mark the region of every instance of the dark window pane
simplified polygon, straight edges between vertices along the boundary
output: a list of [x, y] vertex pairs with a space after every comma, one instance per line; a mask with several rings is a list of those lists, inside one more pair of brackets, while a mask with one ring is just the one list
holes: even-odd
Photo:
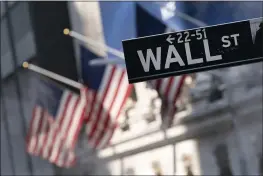
[[15, 43], [16, 52], [17, 56], [17, 61], [18, 67], [25, 61], [33, 57], [36, 53], [36, 49], [35, 45], [33, 32], [28, 32], [21, 40]]
[[15, 44], [17, 42], [21, 39], [21, 38], [25, 36], [25, 34], [31, 30], [30, 18], [29, 13], [28, 2], [19, 2], [19, 4], [18, 4], [12, 9], [10, 13], [11, 19], [14, 35]]
[[16, 3], [18, 2], [14, 1], [9, 1], [8, 2], [7, 1], [9, 8], [15, 4]]
[[223, 144], [218, 144], [220, 145], [217, 145], [214, 151], [214, 154], [218, 168], [220, 172], [220, 176], [226, 176], [224, 175], [231, 176], [233, 175], [232, 172], [229, 159], [228, 149], [227, 145]]
[[[9, 143], [6, 141], [11, 139], [7, 139], [6, 130], [6, 125], [2, 120], [1, 118], [1, 161], [3, 160], [3, 162], [1, 162], [1, 175], [3, 174], [4, 175], [12, 175], [11, 161], [10, 161], [11, 159], [9, 158], [8, 151], [8, 147], [7, 143]], [[1, 116], [5, 114], [3, 114], [2, 115], [3, 109], [1, 112]], [[2, 105], [1, 108], [2, 110]]]
[[135, 175], [135, 172], [133, 168], [128, 168], [126, 171], [126, 175]]
[[11, 19], [14, 35], [14, 40], [17, 58], [18, 65], [16, 66], [20, 66], [25, 60], [27, 60], [35, 55], [35, 45], [33, 33], [32, 34], [29, 12], [29, 6], [27, 2], [19, 2], [13, 9], [12, 7], [11, 15]]
[[2, 20], [1, 21], [1, 56], [2, 56], [10, 49], [9, 42], [8, 32], [6, 31], [8, 31], [7, 27], [6, 18]]
[[263, 160], [262, 153], [259, 159], [259, 174], [262, 175], [263, 175]]
[[12, 72], [14, 68], [13, 65], [11, 52], [10, 43], [8, 35], [8, 31], [7, 27], [6, 18], [4, 18], [1, 22], [1, 56], [1, 74], [2, 78], [3, 78]]
[[0, 8], [1, 18], [2, 16], [5, 12], [5, 5], [3, 1], [0, 1], [1, 10]]

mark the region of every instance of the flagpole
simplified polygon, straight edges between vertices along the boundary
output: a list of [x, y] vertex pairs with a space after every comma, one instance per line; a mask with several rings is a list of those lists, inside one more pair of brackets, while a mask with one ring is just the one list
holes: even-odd
[[76, 39], [85, 43], [89, 43], [89, 44], [94, 46], [97, 47], [98, 47], [105, 50], [114, 55], [122, 59], [125, 59], [124, 54], [124, 53], [116, 49], [103, 44], [92, 39], [88, 38], [85, 36], [76, 32], [71, 30], [71, 31], [67, 28], [65, 29], [63, 30], [65, 31], [63, 31], [65, 35], [68, 35]]
[[90, 65], [92, 66], [99, 65], [114, 64], [125, 64], [124, 60], [116, 59], [112, 59], [106, 58], [108, 59], [101, 58], [103, 59], [97, 58], [99, 59], [94, 59], [89, 62]]
[[80, 83], [72, 80], [63, 76], [59, 75], [55, 73], [42, 68], [32, 64], [27, 63], [29, 62], [24, 62], [22, 66], [27, 69], [31, 70], [40, 74], [48, 77], [63, 83], [71, 86], [75, 88], [79, 89], [84, 86]]
[[[96, 47], [98, 47], [105, 50], [121, 59], [125, 60], [124, 54], [123, 52], [116, 49], [108, 46], [99, 42], [98, 42], [87, 37], [74, 31], [71, 31], [67, 28], [65, 28], [63, 32], [66, 35], [68, 35], [82, 42], [87, 43]], [[142, 86], [146, 87], [147, 82], [142, 82], [134, 84], [135, 90], [137, 95], [140, 95], [138, 94], [142, 93], [140, 86]], [[109, 63], [113, 64], [113, 61], [109, 61], [110, 59], [102, 59], [102, 62], [107, 63]], [[106, 61], [108, 60], [108, 62]], [[93, 63], [94, 65], [94, 62]]]

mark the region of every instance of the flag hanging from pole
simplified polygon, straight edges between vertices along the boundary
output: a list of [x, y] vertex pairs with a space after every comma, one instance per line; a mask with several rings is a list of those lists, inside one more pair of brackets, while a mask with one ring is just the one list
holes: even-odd
[[30, 128], [28, 132], [27, 139], [27, 150], [30, 154], [41, 157], [48, 160], [53, 163], [60, 167], [71, 167], [75, 164], [76, 158], [74, 151], [80, 129], [83, 124], [83, 120], [86, 106], [86, 88], [81, 89], [80, 96], [68, 90], [59, 87], [53, 82], [44, 80], [40, 80], [40, 84], [38, 91], [38, 95], [35, 106], [33, 110], [33, 115], [30, 124]]
[[[171, 77], [162, 79], [154, 80], [149, 82], [152, 87], [157, 91], [160, 96], [162, 100], [163, 105], [162, 106], [162, 115], [163, 119], [166, 123], [171, 124], [173, 121], [174, 114], [176, 113], [176, 109], [177, 109], [175, 105], [180, 95], [182, 87], [186, 77], [186, 75], [182, 75], [182, 76]], [[157, 18], [153, 16], [147, 11], [139, 4], [136, 4], [136, 11], [137, 37], [141, 37], [146, 36], [159, 34], [163, 33], [167, 31], [167, 26], [163, 23]]]
[[[88, 144], [93, 148], [99, 149], [105, 147], [109, 144], [112, 137], [117, 126], [117, 120], [125, 103], [131, 92], [133, 86], [128, 84], [128, 81], [125, 67], [118, 65], [110, 65], [94, 66], [90, 65], [90, 61], [102, 57], [115, 58], [117, 57], [105, 52], [105, 48], [95, 47], [89, 44], [82, 44], [78, 43], [76, 49], [78, 53], [78, 58], [80, 58], [82, 77], [84, 83], [88, 88], [87, 100], [89, 105], [86, 114], [86, 132], [88, 139]], [[72, 26], [72, 30], [82, 34], [90, 38], [93, 29], [99, 29], [100, 32], [97, 35], [98, 40], [94, 39], [98, 42], [102, 43], [116, 49], [122, 50], [122, 46], [121, 41], [131, 37], [135, 37], [135, 32], [134, 23], [131, 22], [134, 17], [134, 10], [133, 2], [70, 2]], [[88, 28], [84, 33], [81, 30], [85, 29]], [[127, 18], [131, 18], [131, 20], [127, 20]]]

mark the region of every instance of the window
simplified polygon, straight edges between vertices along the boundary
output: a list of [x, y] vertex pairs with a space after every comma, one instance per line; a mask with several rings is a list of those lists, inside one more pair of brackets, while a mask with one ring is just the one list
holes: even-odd
[[132, 100], [137, 101], [137, 97], [135, 88], [132, 88], [131, 94], [130, 98], [131, 96]]
[[193, 176], [194, 174], [193, 175], [192, 164], [192, 157], [190, 155], [184, 154], [182, 159], [184, 164], [185, 170], [187, 176]]
[[263, 158], [261, 153], [261, 156], [259, 158], [259, 174], [262, 175], [263, 175]]
[[128, 168], [125, 173], [125, 175], [135, 175], [135, 172], [133, 168]]
[[[8, 134], [6, 130], [6, 125], [2, 120], [2, 116], [1, 117], [1, 149], [1, 160], [3, 160], [3, 162], [1, 162], [1, 175], [13, 175], [13, 173], [11, 165], [12, 164], [11, 162], [12, 158], [10, 158], [8, 154], [9, 154], [10, 150], [9, 151], [8, 146], [9, 148], [7, 140], [9, 140], [10, 136], [7, 136]], [[3, 115], [4, 115], [3, 111], [1, 111], [1, 115]], [[1, 108], [2, 110], [2, 107]]]
[[160, 164], [159, 161], [153, 161], [152, 164], [152, 168], [156, 176], [162, 176], [163, 174], [162, 173], [162, 169]]
[[7, 27], [6, 18], [5, 18], [1, 20], [1, 75], [3, 79], [5, 77], [13, 71], [14, 67], [13, 65], [11, 52], [10, 45], [10, 41], [8, 35], [8, 31]]
[[35, 55], [36, 51], [35, 47], [34, 36], [32, 31], [30, 18], [28, 2], [19, 2], [12, 10], [10, 14], [11, 21], [13, 30], [13, 34], [17, 57], [18, 66], [20, 66], [24, 61], [29, 59], [30, 58]]
[[4, 19], [2, 20], [1, 21], [1, 56], [5, 55], [10, 49], [9, 41], [7, 25], [7, 21], [8, 20]]
[[22, 39], [21, 38], [25, 36], [25, 34], [31, 30], [31, 26], [30, 21], [29, 11], [28, 2], [19, 2], [19, 4], [18, 4], [11, 10], [10, 15], [11, 20], [14, 34], [14, 37], [15, 43]]
[[12, 5], [13, 6], [16, 2], [17, 1], [9, 1], [7, 2], [8, 4], [9, 9]]
[[216, 164], [217, 164], [220, 174], [220, 176], [225, 176], [225, 175], [229, 176], [233, 176], [230, 164], [228, 150], [227, 146], [224, 144], [220, 144], [216, 146], [214, 151], [214, 155], [216, 160]]
[[0, 1], [1, 10], [0, 8], [1, 17], [4, 15], [5, 11], [5, 5], [3, 1]]

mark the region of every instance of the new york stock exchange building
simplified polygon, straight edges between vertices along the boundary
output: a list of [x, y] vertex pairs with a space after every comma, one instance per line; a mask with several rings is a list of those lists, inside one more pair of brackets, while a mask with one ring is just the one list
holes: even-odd
[[[193, 23], [198, 23], [193, 17], [210, 25], [262, 16], [262, 2], [176, 2], [176, 8], [179, 12], [176, 17], [169, 21], [175, 7], [170, 3], [168, 10], [160, 7], [167, 7], [164, 2], [155, 7], [153, 2], [5, 2], [1, 2], [1, 131], [1, 174], [6, 175], [108, 175], [227, 175], [257, 175], [262, 174], [262, 157], [263, 73], [262, 62], [192, 74], [187, 77], [182, 85], [180, 94], [176, 102], [176, 112], [171, 115], [166, 112], [168, 106], [156, 90], [146, 82], [134, 84], [132, 91], [121, 111], [118, 121], [119, 126], [114, 132], [109, 145], [99, 150], [94, 150], [87, 141], [85, 130], [81, 130], [75, 150], [78, 159], [74, 167], [68, 168], [60, 167], [39, 156], [32, 155], [26, 152], [26, 135], [30, 126], [32, 112], [37, 96], [37, 79], [39, 74], [21, 67], [22, 63], [26, 61], [72, 80], [78, 81], [80, 62], [76, 61], [79, 54], [76, 54], [76, 42], [63, 34], [63, 29], [67, 27], [72, 28], [78, 21], [74, 17], [79, 16], [83, 26], [87, 31], [96, 28], [97, 32], [102, 29], [95, 26], [100, 23], [84, 24], [84, 17], [94, 20], [99, 12], [94, 11], [99, 8], [102, 18], [110, 18], [110, 14], [115, 14], [117, 21], [105, 20], [101, 23], [104, 29], [104, 39], [108, 45], [121, 50], [121, 40], [120, 36], [125, 35], [125, 39], [129, 39], [126, 33], [136, 31], [138, 35], [150, 31], [149, 35], [164, 33], [168, 27], [183, 29], [197, 27], [180, 19], [190, 15]], [[135, 16], [131, 19], [137, 21], [137, 27], [128, 27], [134, 23], [128, 22], [125, 16]], [[159, 18], [153, 18], [154, 12], [163, 16]], [[75, 88], [60, 84], [74, 92]], [[99, 33], [92, 34], [99, 40]], [[259, 30], [260, 26], [254, 25], [255, 30]], [[218, 14], [215, 9], [225, 12]], [[153, 26], [149, 29], [140, 26]], [[105, 33], [113, 30], [112, 35]], [[163, 20], [166, 24], [158, 25]], [[167, 126], [167, 119], [172, 119]], [[119, 40], [118, 46], [113, 43]], [[156, 34], [151, 32], [156, 29]]]

